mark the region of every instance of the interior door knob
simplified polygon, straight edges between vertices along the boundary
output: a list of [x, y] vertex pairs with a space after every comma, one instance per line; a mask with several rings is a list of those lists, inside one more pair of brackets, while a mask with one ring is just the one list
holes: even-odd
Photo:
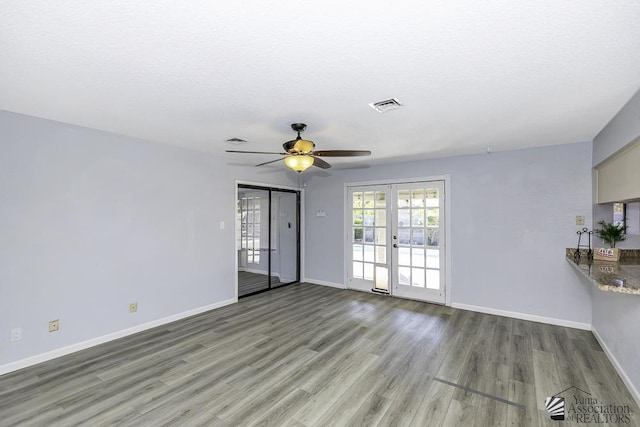
[[396, 243], [394, 243], [393, 246], [394, 248], [398, 248], [398, 244]]

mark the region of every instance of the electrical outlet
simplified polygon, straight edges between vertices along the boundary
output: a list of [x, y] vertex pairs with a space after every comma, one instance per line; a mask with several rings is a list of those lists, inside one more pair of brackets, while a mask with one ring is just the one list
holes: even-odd
[[11, 330], [11, 341], [18, 341], [22, 339], [22, 329], [20, 328], [15, 328]]
[[137, 312], [138, 307], [137, 303], [131, 303], [129, 306], [129, 312], [132, 313]]
[[581, 215], [577, 215], [579, 216], [576, 216], [576, 225], [579, 226], [583, 226], [585, 222], [585, 217]]
[[54, 332], [59, 330], [59, 321], [57, 318], [56, 320], [50, 321], [49, 324], [49, 332]]

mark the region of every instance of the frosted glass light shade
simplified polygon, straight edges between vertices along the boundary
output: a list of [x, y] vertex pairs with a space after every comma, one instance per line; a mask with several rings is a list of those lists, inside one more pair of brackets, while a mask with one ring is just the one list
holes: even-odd
[[299, 153], [303, 154], [307, 154], [311, 152], [315, 148], [315, 144], [311, 141], [306, 140], [302, 139], [297, 139], [294, 145], [293, 150], [294, 150]]
[[314, 161], [313, 156], [303, 155], [292, 155], [284, 159], [285, 164], [291, 169], [299, 173], [307, 169], [313, 165]]

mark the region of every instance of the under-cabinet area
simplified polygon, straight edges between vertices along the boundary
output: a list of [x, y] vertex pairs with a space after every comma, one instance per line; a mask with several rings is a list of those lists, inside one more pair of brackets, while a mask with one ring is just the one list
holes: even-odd
[[597, 179], [597, 203], [604, 203], [628, 201], [636, 200], [640, 199], [640, 186], [637, 185], [640, 181], [640, 170], [637, 166], [640, 162], [640, 138], [627, 147], [622, 149], [610, 158], [596, 167]]

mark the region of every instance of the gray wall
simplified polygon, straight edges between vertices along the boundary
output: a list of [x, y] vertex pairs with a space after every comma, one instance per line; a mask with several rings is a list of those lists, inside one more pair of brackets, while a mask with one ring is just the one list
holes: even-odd
[[[234, 298], [235, 178], [274, 184], [293, 185], [285, 173], [263, 174], [254, 168], [232, 167], [214, 156], [0, 111], [0, 366], [8, 363], [200, 307]], [[16, 327], [23, 328], [23, 340], [9, 342], [9, 330]], [[48, 321], [60, 318], [60, 332], [48, 333]], [[139, 311], [133, 315], [128, 312], [128, 303], [139, 302]], [[225, 230], [219, 229], [220, 220], [225, 222]]]
[[[638, 391], [640, 388], [640, 364], [637, 359], [640, 352], [640, 335], [638, 327], [640, 323], [640, 297], [632, 295], [616, 294], [594, 290], [592, 301], [592, 322], [593, 326]], [[593, 151], [593, 166], [614, 153], [640, 136], [640, 91], [611, 121], [594, 140]], [[597, 221], [603, 219], [611, 223], [612, 211], [611, 205], [593, 205], [593, 226], [597, 229]], [[626, 241], [619, 244], [620, 248], [640, 248], [640, 236], [630, 235]]]
[[[451, 173], [451, 202], [452, 302], [585, 323], [591, 323], [590, 288], [578, 280], [575, 273], [565, 260], [564, 249], [577, 243], [575, 215], [585, 215], [588, 225], [591, 221], [592, 196], [591, 179], [591, 142], [551, 147], [422, 161], [335, 172], [333, 177], [314, 177], [307, 182], [306, 213], [306, 266], [305, 275], [308, 279], [344, 284], [344, 183], [388, 179], [421, 177]], [[322, 208], [326, 213], [326, 217], [316, 217], [315, 213]]]

